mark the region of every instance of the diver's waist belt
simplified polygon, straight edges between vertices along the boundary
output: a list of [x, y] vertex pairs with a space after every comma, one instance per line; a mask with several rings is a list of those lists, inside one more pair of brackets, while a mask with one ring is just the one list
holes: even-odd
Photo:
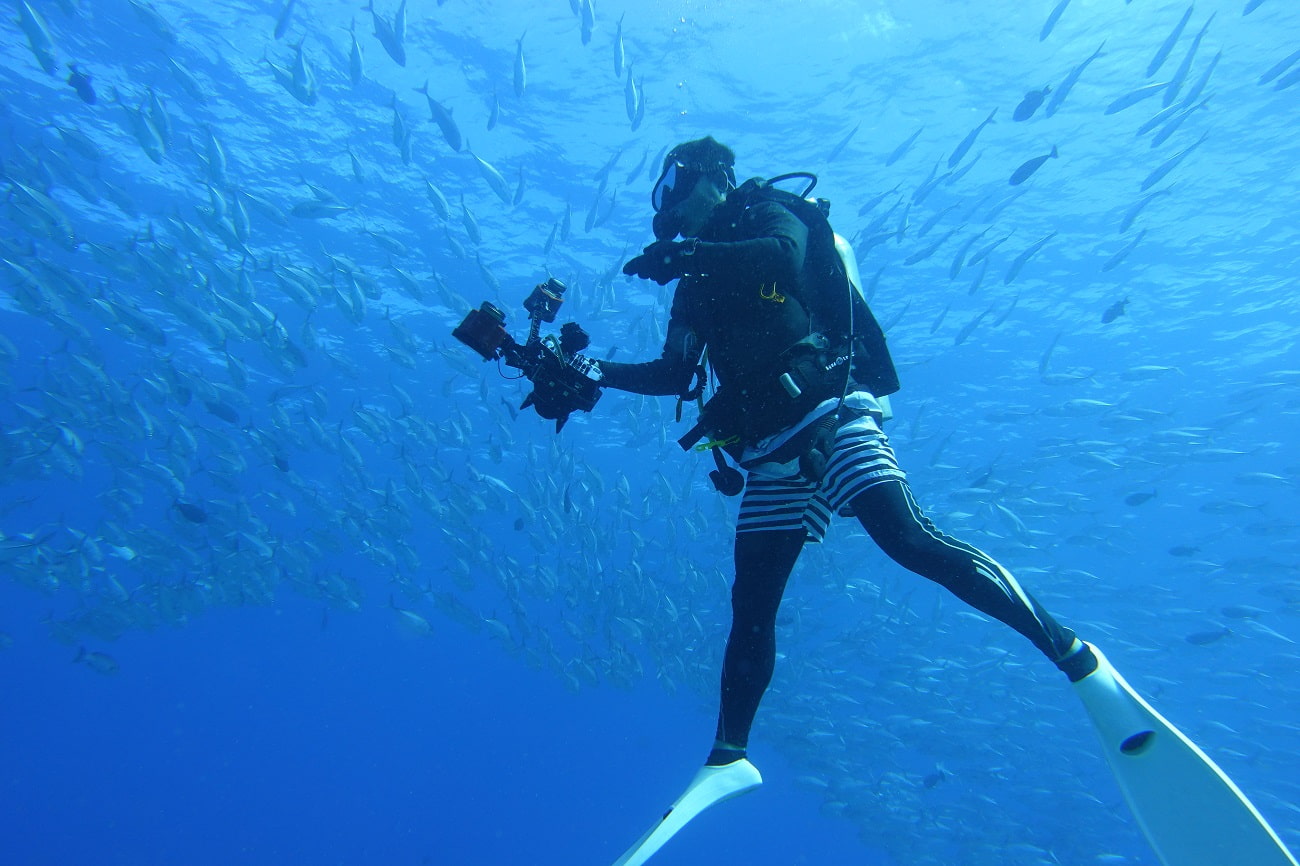
[[677, 441], [684, 450], [689, 450], [706, 436], [711, 436], [716, 444], [738, 461], [745, 448], [794, 425], [823, 400], [843, 395], [847, 382], [848, 353], [833, 351], [826, 337], [814, 334], [782, 352], [775, 370], [766, 375], [735, 384], [724, 384], [704, 406], [697, 423]]

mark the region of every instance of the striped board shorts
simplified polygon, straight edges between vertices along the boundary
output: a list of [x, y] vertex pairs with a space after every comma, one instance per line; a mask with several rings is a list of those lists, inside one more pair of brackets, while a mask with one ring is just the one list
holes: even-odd
[[872, 414], [853, 415], [837, 429], [824, 476], [820, 482], [813, 482], [797, 473], [777, 478], [751, 470], [747, 476], [737, 523], [737, 532], [752, 532], [803, 529], [809, 541], [819, 542], [824, 539], [832, 517], [861, 493], [872, 486], [887, 481], [906, 481], [906, 474], [899, 466], [887, 437]]

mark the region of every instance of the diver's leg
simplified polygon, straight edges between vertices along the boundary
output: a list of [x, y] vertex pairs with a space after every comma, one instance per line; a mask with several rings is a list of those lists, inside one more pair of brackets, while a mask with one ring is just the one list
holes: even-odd
[[775, 628], [777, 612], [786, 583], [805, 541], [805, 530], [738, 531], [735, 544], [736, 576], [732, 591], [733, 621], [723, 661], [720, 707], [716, 741], [707, 763], [716, 765], [729, 763], [745, 756], [749, 733], [761, 699], [772, 677], [775, 664]]
[[1097, 663], [1090, 649], [1069, 629], [1060, 625], [1025, 591], [1007, 570], [983, 551], [941, 533], [922, 512], [905, 480], [892, 479], [869, 486], [852, 499], [853, 510], [866, 531], [887, 555], [902, 566], [945, 587], [974, 608], [1005, 623], [1029, 639], [1075, 682], [1095, 670]]

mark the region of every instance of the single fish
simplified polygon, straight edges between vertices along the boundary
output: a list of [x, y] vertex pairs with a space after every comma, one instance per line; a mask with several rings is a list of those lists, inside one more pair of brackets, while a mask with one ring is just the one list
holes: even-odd
[[410, 636], [421, 638], [427, 637], [433, 634], [433, 628], [426, 618], [414, 611], [402, 608], [396, 605], [392, 595], [390, 595], [389, 606], [396, 614], [399, 627]]
[[1182, 105], [1189, 105], [1195, 101], [1205, 89], [1222, 56], [1222, 51], [1218, 51], [1200, 77], [1193, 86], [1185, 95], [1182, 100]]
[[1214, 630], [1195, 632], [1187, 635], [1185, 639], [1188, 643], [1199, 646], [1205, 646], [1214, 643], [1231, 634], [1230, 630], [1226, 627]]
[[1049, 159], [1058, 158], [1058, 148], [1054, 146], [1048, 154], [1028, 160], [1018, 167], [1012, 174], [1008, 183], [1013, 186], [1019, 185], [1029, 178]]
[[391, 127], [393, 144], [400, 149], [405, 148], [410, 138], [411, 133], [407, 125], [405, 118], [399, 108], [398, 102], [394, 95], [392, 104], [393, 115]]
[[617, 25], [614, 43], [614, 69], [616, 78], [622, 78], [626, 60], [626, 54], [622, 37], [623, 16], [621, 15]]
[[512, 206], [518, 206], [522, 201], [524, 197], [526, 189], [526, 184], [523, 164], [519, 169], [519, 178], [511, 202]]
[[274, 32], [274, 38], [278, 40], [283, 37], [289, 27], [296, 0], [287, 0], [286, 4], [278, 17]]
[[1028, 260], [1043, 248], [1057, 234], [1055, 230], [1033, 244], [1019, 255], [1013, 261], [1003, 280], [1004, 285], [1012, 282], [1018, 275]]
[[526, 85], [526, 67], [523, 49], [523, 42], [526, 35], [526, 31], [518, 38], [514, 66], [514, 74], [513, 78], [514, 88], [517, 97], [522, 97], [525, 91]]
[[467, 142], [466, 149], [479, 167], [481, 173], [489, 186], [502, 202], [509, 206], [512, 202], [512, 193], [503, 175], [493, 166], [473, 153]]
[[120, 669], [119, 663], [110, 655], [95, 651], [87, 651], [84, 646], [79, 648], [73, 662], [83, 664], [102, 675], [112, 675], [118, 673]]
[[922, 126], [892, 151], [885, 161], [886, 167], [891, 166], [908, 153], [919, 137], [925, 127]]
[[206, 522], [208, 518], [206, 511], [200, 506], [185, 502], [180, 500], [176, 500], [174, 506], [181, 516], [190, 522], [197, 524]]
[[1164, 88], [1168, 86], [1168, 82], [1162, 82], [1143, 86], [1116, 99], [1108, 105], [1104, 112], [1105, 115], [1111, 115], [1130, 107], [1154, 95]]
[[841, 153], [857, 132], [860, 127], [860, 122], [843, 138], [839, 141], [826, 158], [827, 163], [831, 162]]
[[950, 169], [956, 166], [974, 144], [976, 139], [986, 126], [992, 123], [997, 111], [996, 107], [986, 119], [970, 131], [954, 151], [948, 160], [947, 164]]
[[1203, 133], [1201, 137], [1192, 145], [1167, 160], [1148, 175], [1142, 183], [1140, 189], [1144, 192], [1162, 180], [1179, 165], [1204, 141], [1209, 133]]
[[468, 207], [462, 194], [460, 201], [462, 209], [462, 221], [468, 236], [475, 245], [481, 244], [482, 239], [481, 232], [477, 220]]
[[1063, 332], [1059, 330], [1055, 335], [1045, 351], [1040, 357], [1038, 365], [1038, 371], [1040, 378], [1045, 375], [1050, 364], [1051, 357], [1058, 342]]
[[1268, 610], [1249, 605], [1229, 605], [1221, 608], [1221, 613], [1231, 618], [1240, 619], [1251, 619], [1268, 614]]
[[1046, 40], [1053, 30], [1071, 0], [1060, 0], [1056, 7], [1052, 10], [1045, 22], [1040, 32], [1040, 42]]
[[1189, 21], [1194, 9], [1194, 4], [1188, 7], [1178, 25], [1173, 29], [1150, 62], [1146, 73], [1148, 78], [1154, 75], [1164, 63]]
[[1114, 303], [1103, 312], [1101, 319], [1102, 324], [1109, 324], [1113, 322], [1125, 313], [1126, 307], [1129, 301], [1126, 298]]
[[638, 97], [636, 114], [632, 120], [630, 126], [631, 131], [635, 132], [640, 128], [645, 119], [647, 108], [647, 101], [643, 90], [638, 84]]
[[429, 200], [441, 219], [445, 221], [450, 218], [450, 206], [446, 197], [437, 186], [436, 186], [425, 177], [426, 191]]
[[925, 221], [920, 227], [917, 232], [917, 238], [924, 237], [931, 230], [949, 213], [958, 208], [961, 204], [955, 203], [937, 212]]
[[[382, 18], [374, 8], [373, 0], [369, 0], [363, 11], [371, 11], [374, 30], [374, 34], [391, 58], [400, 66], [405, 67], [406, 63], [406, 55], [403, 42], [398, 36], [395, 29], [395, 25]], [[405, 0], [403, 0], [400, 14], [403, 24], [404, 32], [405, 10]]]
[[349, 157], [354, 180], [358, 183], [365, 183], [367, 179], [367, 174], [362, 163], [349, 146], [347, 152]]
[[207, 104], [207, 95], [197, 78], [182, 64], [168, 56], [168, 63], [174, 75], [188, 95], [196, 102], [200, 104]]
[[992, 312], [996, 305], [996, 303], [980, 313], [974, 318], [963, 326], [954, 337], [954, 346], [959, 346], [967, 340], [983, 320]]
[[1013, 113], [1013, 120], [1019, 122], [1027, 121], [1031, 118], [1051, 91], [1051, 86], [1046, 86], [1038, 90], [1032, 90], [1026, 93], [1022, 100]]
[[991, 223], [995, 221], [1003, 211], [1018, 200], [1027, 190], [1022, 189], [1017, 189], [989, 208], [982, 221]]
[[634, 121], [637, 115], [641, 98], [635, 79], [629, 66], [627, 73], [624, 92], [625, 100], [625, 110], [629, 121]]
[[1300, 67], [1289, 72], [1277, 80], [1274, 89], [1278, 91], [1283, 90], [1297, 83], [1300, 79]]
[[294, 217], [302, 219], [320, 219], [336, 217], [350, 210], [350, 206], [334, 201], [317, 199], [300, 202], [292, 208], [291, 213]]
[[1198, 103], [1194, 104], [1180, 103], [1173, 108], [1185, 107], [1167, 122], [1163, 128], [1153, 136], [1150, 145], [1153, 149], [1158, 147], [1171, 137], [1192, 114], [1205, 107], [1212, 95]]
[[1192, 63], [1201, 43], [1217, 13], [1216, 11], [1209, 18], [1195, 37], [1184, 58], [1164, 93], [1163, 104], [1168, 107], [1173, 104], [1177, 98], [1182, 85], [1190, 71]]
[[906, 267], [925, 260], [929, 258], [962, 227], [958, 227], [951, 230], [945, 235], [937, 241], [929, 246], [912, 254], [905, 259], [903, 263]]
[[581, 28], [582, 45], [588, 45], [591, 39], [594, 27], [594, 8], [592, 0], [580, 0]]
[[1103, 41], [1096, 51], [1072, 70], [1058, 88], [1053, 92], [1044, 109], [1045, 117], [1051, 117], [1057, 112], [1072, 89], [1088, 66], [1101, 55], [1105, 42]]
[[461, 152], [464, 142], [460, 131], [452, 115], [452, 111], [447, 109], [430, 95], [428, 87], [429, 83], [427, 79], [425, 85], [415, 90], [426, 96], [432, 119], [439, 127], [447, 144], [456, 152]]
[[83, 102], [94, 105], [97, 101], [97, 97], [91, 82], [91, 76], [79, 70], [76, 63], [69, 63], [68, 68], [70, 72], [67, 81], [74, 89]]
[[1300, 61], [1300, 50], [1298, 50], [1284, 58], [1266, 71], [1258, 80], [1258, 84], [1263, 85], [1272, 81], [1298, 61]]
[[1142, 229], [1135, 238], [1114, 254], [1103, 264], [1102, 269], [1103, 273], [1113, 270], [1121, 264], [1142, 240], [1146, 233], [1146, 229]]
[[1247, 0], [1247, 1], [1242, 14], [1244, 16], [1248, 15], [1260, 7], [1265, 0]]
[[968, 262], [968, 266], [974, 266], [985, 260], [996, 248], [1013, 236], [1009, 233], [986, 246], [972, 255]]
[[885, 192], [880, 193], [870, 199], [861, 206], [858, 211], [858, 216], [864, 216], [871, 211], [881, 203], [885, 197], [897, 191], [899, 184]]
[[1017, 306], [1020, 296], [1018, 292], [1013, 298], [1011, 303], [1007, 308], [994, 322], [993, 327], [996, 328], [1001, 326], [1010, 316]]
[[1157, 490], [1145, 491], [1131, 494], [1124, 499], [1125, 504], [1132, 507], [1136, 507], [1146, 503], [1157, 496]]
[[353, 87], [357, 86], [361, 83], [364, 73], [364, 67], [362, 50], [355, 32], [355, 19], [352, 20], [349, 30], [351, 41], [349, 60], [349, 73], [350, 81]]
[[24, 0], [19, 1], [19, 25], [27, 36], [30, 48], [45, 72], [54, 75], [57, 70], [57, 63], [54, 56], [53, 42], [43, 19], [38, 12]]
[[990, 227], [986, 227], [983, 231], [970, 237], [959, 249], [950, 266], [949, 271], [950, 280], [955, 279], [963, 268], [966, 257], [975, 242], [982, 238], [988, 231]]
[[1180, 104], [1175, 104], [1162, 110], [1139, 126], [1136, 133], [1139, 136], [1144, 135], [1157, 127], [1170, 121], [1170, 119], [1186, 109]]

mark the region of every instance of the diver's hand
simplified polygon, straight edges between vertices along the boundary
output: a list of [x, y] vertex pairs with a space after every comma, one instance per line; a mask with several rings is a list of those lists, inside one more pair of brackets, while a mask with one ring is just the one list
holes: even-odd
[[628, 261], [623, 268], [623, 273], [629, 275], [651, 280], [660, 285], [665, 285], [669, 282], [686, 274], [686, 263], [695, 250], [695, 240], [685, 242], [665, 241], [656, 241], [645, 248], [642, 254]]

